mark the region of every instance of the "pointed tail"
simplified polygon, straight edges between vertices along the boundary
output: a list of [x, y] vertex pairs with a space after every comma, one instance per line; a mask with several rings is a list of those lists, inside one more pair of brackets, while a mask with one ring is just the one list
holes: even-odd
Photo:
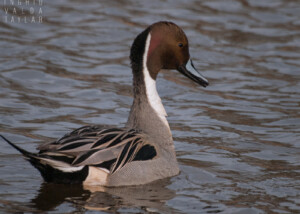
[[29, 158], [33, 158], [35, 155], [34, 154], [27, 151], [16, 145], [7, 139], [2, 135], [0, 135], [1, 138], [6, 141], [6, 142], [17, 150], [26, 157]]
[[47, 155], [31, 153], [27, 151], [16, 145], [4, 137], [5, 136], [0, 135], [0, 137], [10, 145], [23, 154], [26, 159], [37, 169], [38, 169], [42, 176], [46, 182], [63, 183], [73, 184], [78, 183], [82, 183], [86, 178], [88, 176], [89, 168], [88, 166], [78, 166], [78, 167], [70, 165], [70, 163], [61, 160], [62, 155], [58, 155], [56, 160], [56, 156], [51, 157]]

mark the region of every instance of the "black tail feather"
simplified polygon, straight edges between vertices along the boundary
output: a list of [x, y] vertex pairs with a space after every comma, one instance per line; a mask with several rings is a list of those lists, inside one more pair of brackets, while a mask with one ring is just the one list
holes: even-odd
[[[55, 168], [52, 166], [46, 163], [41, 162], [41, 158], [40, 154], [37, 154], [31, 153], [27, 151], [16, 145], [4, 137], [4, 136], [0, 135], [0, 137], [17, 150], [22, 154], [23, 154], [28, 161], [37, 169], [38, 169], [45, 181], [47, 182], [62, 183], [73, 184], [77, 183], [81, 183], [85, 180], [88, 175], [88, 170], [89, 172], [88, 166], [83, 167], [81, 170], [73, 172], [64, 172]], [[41, 157], [44, 158], [49, 158], [49, 156], [45, 157]]]
[[31, 158], [35, 156], [34, 154], [27, 151], [16, 145], [7, 139], [2, 135], [0, 135], [1, 138], [6, 141], [6, 142], [17, 150], [26, 157]]

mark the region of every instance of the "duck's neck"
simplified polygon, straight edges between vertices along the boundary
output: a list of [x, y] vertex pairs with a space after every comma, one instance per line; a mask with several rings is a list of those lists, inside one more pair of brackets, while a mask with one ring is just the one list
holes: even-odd
[[156, 86], [156, 82], [151, 76], [148, 69], [147, 64], [147, 57], [151, 39], [151, 35], [152, 34], [148, 33], [145, 39], [144, 51], [141, 59], [138, 61], [139, 63], [132, 62], [132, 67], [134, 76], [133, 79], [134, 95], [134, 99], [133, 103], [127, 123], [127, 127], [132, 128], [139, 129], [150, 135], [161, 139], [166, 138], [172, 140], [172, 136], [168, 122], [166, 118], [167, 115], [160, 98], [157, 92]]

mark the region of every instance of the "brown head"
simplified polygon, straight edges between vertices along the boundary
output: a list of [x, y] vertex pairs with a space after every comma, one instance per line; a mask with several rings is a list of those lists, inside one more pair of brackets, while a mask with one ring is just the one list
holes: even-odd
[[140, 34], [138, 35], [133, 44], [131, 49], [131, 53], [130, 57], [134, 74], [137, 75], [141, 72], [146, 68], [149, 72], [150, 75], [153, 80], [156, 80], [157, 75], [161, 69], [176, 69], [181, 73], [204, 87], [208, 86], [208, 81], [195, 69], [192, 62], [190, 58], [188, 40], [185, 34], [182, 29], [175, 24], [171, 22], [157, 22], [150, 26]]

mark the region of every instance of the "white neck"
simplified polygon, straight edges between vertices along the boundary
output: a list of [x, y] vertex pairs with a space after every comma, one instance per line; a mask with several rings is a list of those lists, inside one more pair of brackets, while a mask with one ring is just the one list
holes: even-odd
[[149, 47], [151, 39], [151, 34], [149, 33], [148, 37], [147, 37], [145, 49], [143, 57], [143, 72], [145, 85], [147, 98], [151, 106], [155, 111], [160, 118], [165, 124], [168, 128], [169, 126], [168, 122], [166, 118], [167, 114], [162, 103], [160, 98], [157, 92], [156, 86], [156, 82], [150, 75], [149, 71], [147, 67], [147, 59]]

